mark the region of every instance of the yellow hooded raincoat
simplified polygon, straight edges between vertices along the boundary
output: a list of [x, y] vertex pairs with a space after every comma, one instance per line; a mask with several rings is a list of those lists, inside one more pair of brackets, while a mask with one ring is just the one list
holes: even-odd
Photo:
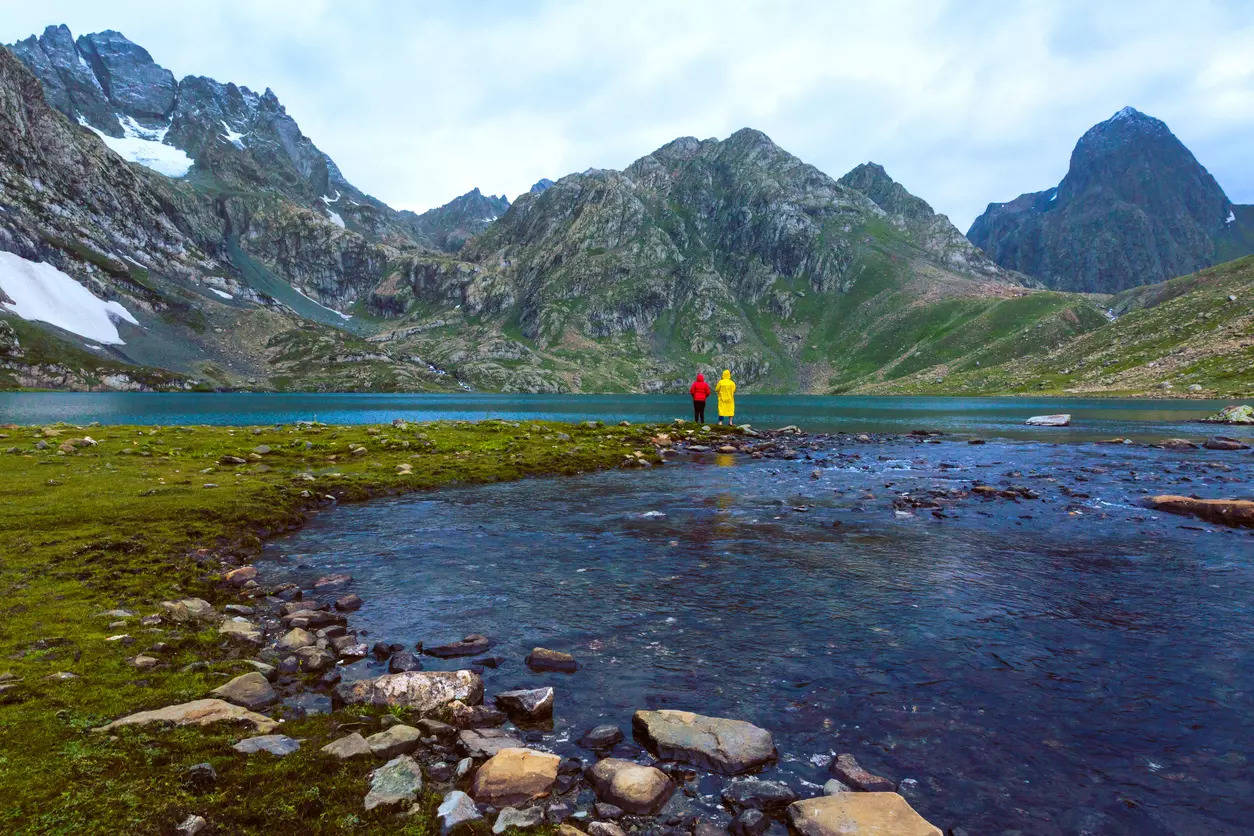
[[729, 370], [725, 370], [714, 388], [718, 398], [718, 417], [733, 418], [735, 409], [734, 396], [736, 385], [732, 379]]

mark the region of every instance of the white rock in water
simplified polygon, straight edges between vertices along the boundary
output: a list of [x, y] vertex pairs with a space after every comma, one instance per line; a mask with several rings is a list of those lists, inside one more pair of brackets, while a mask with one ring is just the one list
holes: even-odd
[[1071, 423], [1071, 414], [1054, 414], [1050, 415], [1035, 416], [1031, 417], [1025, 421], [1025, 425], [1036, 426], [1048, 426], [1052, 427], [1067, 426]]

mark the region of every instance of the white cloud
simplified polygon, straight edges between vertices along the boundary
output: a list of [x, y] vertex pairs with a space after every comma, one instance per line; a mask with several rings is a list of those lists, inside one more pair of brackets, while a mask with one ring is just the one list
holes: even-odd
[[187, 0], [173, 16], [167, 2], [51, 2], [8, 7], [0, 36], [9, 41], [64, 20], [76, 33], [119, 28], [180, 76], [193, 72], [276, 92], [310, 137], [335, 158], [351, 181], [395, 206], [420, 209], [440, 204], [472, 187], [516, 196], [536, 180], [592, 167], [620, 167], [678, 135], [725, 136], [745, 124], [765, 131], [784, 147], [835, 176], [870, 158], [964, 228], [986, 203], [1057, 183], [1078, 135], [1127, 103], [1165, 120], [1237, 201], [1254, 202], [1254, 173], [1245, 157], [1254, 125], [1254, 19], [1246, 2], [1029, 2], [869, 3], [638, 0], [634, 2], [423, 4]]

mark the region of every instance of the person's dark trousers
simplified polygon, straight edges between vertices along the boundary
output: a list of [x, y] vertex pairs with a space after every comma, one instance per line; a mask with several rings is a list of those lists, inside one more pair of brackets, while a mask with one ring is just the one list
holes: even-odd
[[705, 409], [706, 401], [694, 399], [693, 403], [694, 413], [694, 422], [699, 423], [704, 423], [705, 419]]

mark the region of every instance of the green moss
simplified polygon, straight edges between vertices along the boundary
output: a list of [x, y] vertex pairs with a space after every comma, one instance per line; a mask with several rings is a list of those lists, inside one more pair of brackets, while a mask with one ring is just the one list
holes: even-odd
[[[104, 737], [88, 729], [127, 713], [202, 697], [242, 665], [211, 629], [199, 634], [162, 627], [154, 634], [132, 621], [126, 630], [139, 640], [130, 648], [104, 639], [113, 632], [100, 612], [122, 606], [141, 614], [157, 610], [160, 600], [197, 595], [222, 606], [234, 596], [217, 584], [217, 560], [250, 561], [265, 537], [297, 527], [314, 511], [313, 498], [331, 494], [344, 502], [459, 483], [490, 482], [543, 474], [569, 474], [616, 466], [631, 450], [646, 449], [654, 427], [595, 427], [490, 421], [383, 427], [295, 426], [258, 428], [10, 427], [0, 429], [0, 505], [0, 667], [22, 678], [18, 688], [0, 698], [0, 832], [79, 833], [166, 832], [190, 812], [206, 816], [222, 832], [382, 832], [400, 827], [427, 833], [432, 808], [400, 825], [361, 810], [371, 763], [324, 764], [316, 750], [333, 736], [342, 715], [288, 721], [283, 732], [306, 741], [298, 754], [280, 759], [238, 756], [229, 749], [239, 732], [135, 729]], [[197, 796], [180, 781], [185, 767], [204, 760], [214, 764], [221, 778], [213, 791]], [[156, 669], [138, 673], [126, 660], [159, 639], [173, 646]], [[263, 443], [272, 452], [237, 468], [217, 464], [223, 455], [244, 456]], [[59, 443], [87, 433], [98, 443], [67, 455], [55, 452]], [[184, 672], [186, 662], [209, 661], [208, 671]], [[60, 670], [80, 677], [63, 682], [47, 678]], [[369, 450], [364, 456], [348, 453], [357, 444]], [[399, 463], [411, 464], [412, 474], [397, 473]]]

